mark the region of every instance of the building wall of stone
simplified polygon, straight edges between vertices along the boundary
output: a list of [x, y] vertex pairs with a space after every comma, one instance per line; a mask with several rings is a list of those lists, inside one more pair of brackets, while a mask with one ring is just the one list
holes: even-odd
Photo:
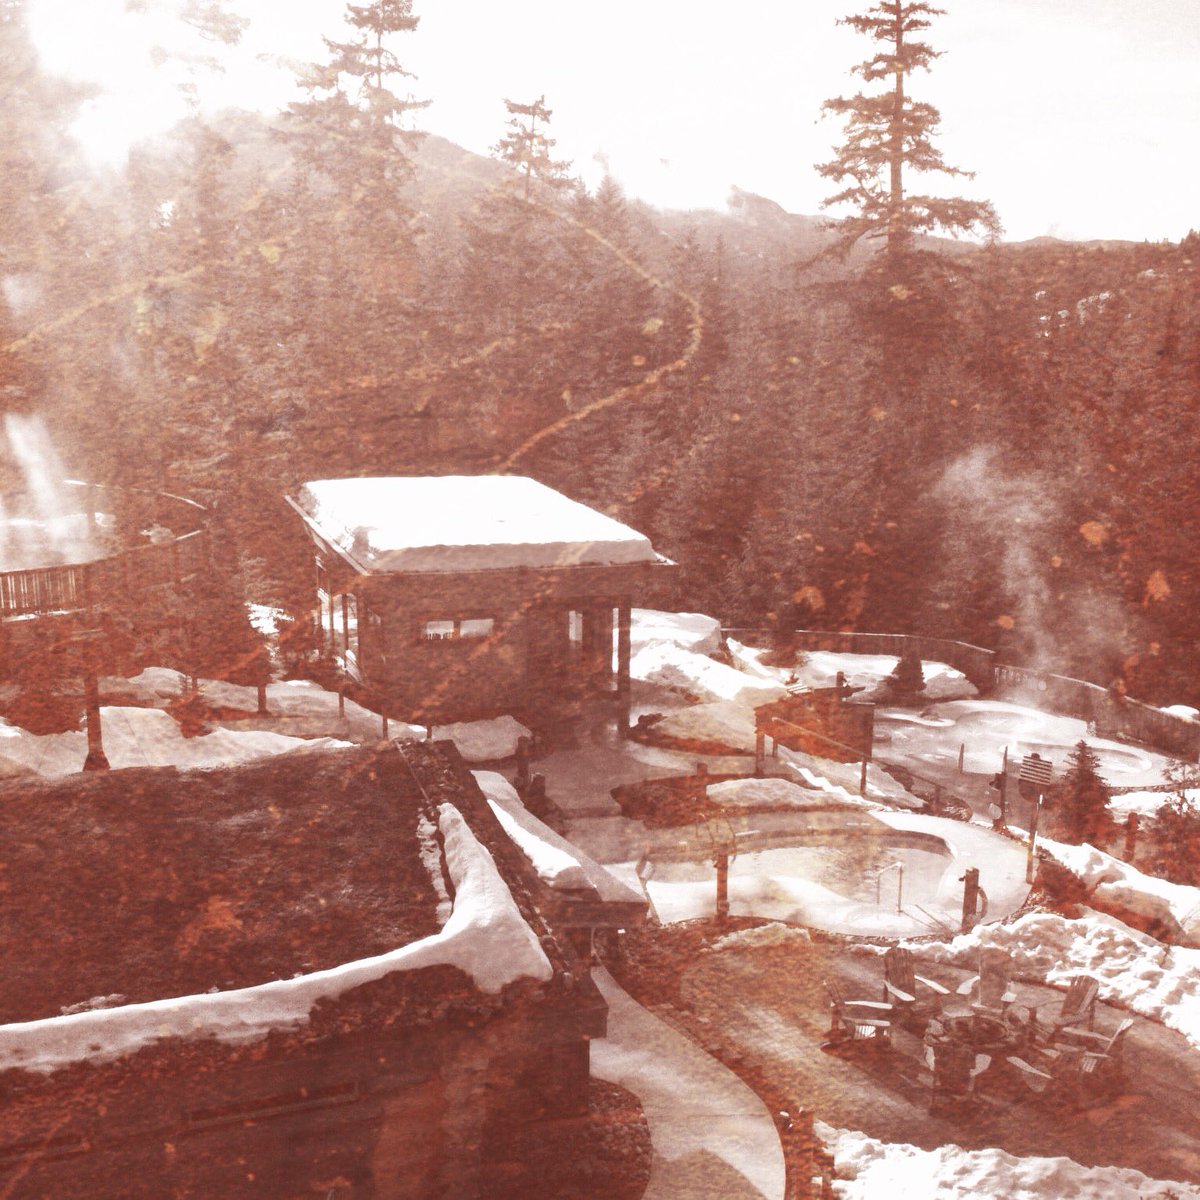
[[175, 1200], [320, 1198], [410, 1200], [475, 1196], [496, 1169], [518, 1177], [522, 1164], [504, 1163], [504, 1148], [513, 1129], [586, 1110], [589, 1038], [604, 1031], [603, 1003], [547, 1003], [530, 990], [494, 1012], [456, 1013], [435, 1024], [389, 1026], [318, 1038], [300, 1031], [247, 1046], [164, 1044], [117, 1063], [79, 1066], [42, 1078], [9, 1072], [0, 1077], [0, 1190], [11, 1200]]

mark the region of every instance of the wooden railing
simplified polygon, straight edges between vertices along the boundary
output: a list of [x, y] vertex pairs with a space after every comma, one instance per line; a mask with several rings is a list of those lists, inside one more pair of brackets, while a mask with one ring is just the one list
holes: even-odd
[[[187, 532], [163, 542], [137, 546], [90, 562], [65, 564], [0, 572], [0, 619], [76, 611], [134, 601], [140, 592], [193, 578], [207, 569], [209, 544], [207, 530], [192, 527]], [[162, 514], [167, 504], [190, 526], [196, 526], [205, 509], [191, 501], [165, 493], [141, 493], [154, 503], [156, 514]], [[97, 487], [94, 492], [109, 490]]]

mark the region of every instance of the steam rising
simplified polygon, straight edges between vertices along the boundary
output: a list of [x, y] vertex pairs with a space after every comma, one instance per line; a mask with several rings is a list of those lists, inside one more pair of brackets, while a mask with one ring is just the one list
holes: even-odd
[[4, 417], [4, 443], [0, 447], [0, 456], [10, 459], [22, 489], [15, 503], [0, 496], [0, 570], [13, 570], [95, 559], [102, 553], [91, 531], [87, 514], [80, 510], [81, 494], [64, 484], [64, 470], [41, 416], [9, 414]]

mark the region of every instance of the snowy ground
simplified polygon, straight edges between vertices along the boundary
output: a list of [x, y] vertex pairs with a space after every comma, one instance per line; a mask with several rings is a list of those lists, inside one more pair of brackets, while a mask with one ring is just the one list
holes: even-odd
[[886, 1197], [939, 1198], [943, 1200], [1095, 1200], [1151, 1200], [1171, 1191], [1181, 1200], [1200, 1200], [1200, 1188], [1187, 1184], [1154, 1181], [1136, 1170], [1112, 1167], [1085, 1167], [1066, 1158], [1016, 1157], [998, 1149], [967, 1150], [950, 1144], [931, 1151], [904, 1144], [886, 1144], [858, 1132], [835, 1129], [818, 1122], [815, 1129], [834, 1156], [839, 1178], [834, 1187], [839, 1200], [881, 1200]]
[[1158, 791], [1134, 791], [1112, 796], [1109, 807], [1117, 816], [1123, 817], [1132, 811], [1142, 817], [1153, 817], [1164, 804], [1175, 796], [1181, 795], [1193, 806], [1200, 807], [1200, 788], [1182, 788], [1170, 792]]
[[1089, 845], [1073, 845], [1042, 838], [1038, 840], [1042, 849], [1061, 862], [1093, 889], [1098, 903], [1122, 907], [1140, 916], [1160, 921], [1165, 927], [1174, 929], [1178, 938], [1192, 946], [1200, 946], [1200, 887], [1177, 884], [1145, 873], [1126, 863]]
[[[101, 707], [102, 740], [110, 767], [165, 766], [193, 769], [235, 764], [270, 755], [376, 741], [383, 737], [381, 716], [347, 699], [339, 717], [339, 695], [305, 679], [271, 683], [266, 689], [268, 716], [257, 716], [257, 689], [216, 680], [200, 679], [199, 696], [210, 705], [246, 716], [225, 715], [210, 721], [213, 733], [185, 739], [178, 724], [163, 708], [182, 696], [185, 680], [177, 670], [150, 667], [131, 679], [103, 678], [102, 692], [136, 701], [139, 706], [105, 705]], [[31, 772], [48, 777], [59, 777], [81, 771], [87, 750], [86, 731], [37, 736], [0, 717], [0, 777]], [[530, 731], [509, 715], [480, 721], [433, 727], [434, 740], [453, 740], [466, 762], [491, 762], [513, 757], [519, 739]], [[388, 738], [420, 739], [428, 735], [425, 727], [389, 720]]]
[[[767, 651], [729, 640], [728, 646], [735, 663], [741, 670], [779, 682], [814, 688], [834, 686], [838, 673], [844, 674], [846, 683], [852, 687], [864, 689], [857, 699], [874, 700], [883, 695], [883, 683], [894, 671], [899, 661], [895, 656], [812, 651], [803, 653], [795, 665], [784, 667], [766, 666], [760, 661]], [[925, 660], [922, 664], [925, 687], [921, 695], [925, 701], [932, 702], [976, 697], [978, 691], [961, 672], [945, 663]]]
[[[331, 738], [302, 739], [264, 731], [240, 732], [221, 728], [196, 738], [184, 738], [181, 729], [170, 715], [158, 709], [104, 706], [100, 709], [104, 751], [111, 767], [172, 766], [189, 769], [232, 765], [282, 753], [309, 752], [350, 744]], [[87, 752], [87, 735], [83, 731], [36, 736], [0, 718], [0, 777], [31, 772], [46, 777], [60, 777], [81, 771]]]
[[918, 773], [931, 765], [957, 765], [960, 746], [964, 748], [964, 771], [990, 775], [1001, 770], [1006, 748], [1010, 764], [1035, 751], [1051, 761], [1060, 775], [1071, 749], [1082, 739], [1098, 754], [1100, 775], [1112, 786], [1153, 785], [1164, 781], [1166, 771], [1174, 760], [1158, 752], [1088, 735], [1086, 722], [1046, 712], [1024, 705], [1001, 701], [975, 700], [934, 704], [919, 714], [897, 709], [882, 709], [876, 712], [876, 742], [884, 758], [901, 763]]

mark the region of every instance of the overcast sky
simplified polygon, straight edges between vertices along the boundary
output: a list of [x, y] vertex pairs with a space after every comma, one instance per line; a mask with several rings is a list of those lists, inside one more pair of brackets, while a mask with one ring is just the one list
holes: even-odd
[[[557, 0], [415, 0], [420, 29], [394, 39], [401, 61], [417, 74], [412, 92], [431, 102], [419, 125], [484, 154], [504, 130], [503, 96], [525, 102], [545, 93], [560, 153], [593, 185], [606, 165], [630, 193], [662, 206], [723, 208], [731, 186], [763, 194], [795, 212], [814, 214], [830, 186], [814, 172], [840, 137], [836, 122], [819, 119], [822, 100], [856, 88], [848, 69], [872, 52], [866, 40], [836, 24], [853, 0], [744, 0], [739, 7], [715, 0], [610, 0], [601, 6]], [[1072, 238], [1178, 239], [1200, 224], [1200, 18], [1200, 0], [941, 0], [947, 10], [927, 35], [944, 56], [909, 89], [943, 111], [941, 146], [948, 161], [978, 174], [954, 189], [995, 203], [1010, 240], [1049, 234]], [[102, 83], [110, 92], [80, 121], [79, 132], [97, 158], [120, 159], [131, 137], [169, 123], [180, 111], [176, 90], [152, 56], [153, 46], [178, 40], [176, 30], [159, 16], [127, 14], [124, 0], [34, 0], [34, 33], [49, 68]], [[319, 34], [339, 35], [342, 0], [244, 0], [236, 5], [253, 23], [223, 78], [203, 80], [207, 103], [278, 107], [289, 99], [289, 75], [262, 60], [282, 56], [307, 61], [324, 56]], [[150, 0], [162, 11], [176, 0]]]

